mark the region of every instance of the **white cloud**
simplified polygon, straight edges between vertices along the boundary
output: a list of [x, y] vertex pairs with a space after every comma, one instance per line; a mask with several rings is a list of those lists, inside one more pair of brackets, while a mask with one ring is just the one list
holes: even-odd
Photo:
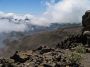
[[35, 17], [32, 19], [32, 23], [40, 25], [48, 25], [48, 24], [57, 22], [58, 23], [74, 23], [77, 22], [75, 23], [81, 22], [83, 14], [85, 13], [85, 11], [90, 9], [89, 4], [90, 6], [90, 0], [77, 0], [79, 1], [75, 0], [57, 0], [59, 1], [55, 3], [55, 0], [47, 0], [46, 4], [45, 2], [47, 9], [46, 7], [46, 11], [39, 17]]
[[0, 20], [0, 32], [5, 32], [18, 31], [24, 31], [25, 29], [25, 25], [23, 24], [17, 24], [11, 23], [7, 20]]
[[[27, 28], [24, 22], [24, 21], [26, 17], [27, 16], [28, 17], [32, 16], [28, 14], [28, 15], [20, 15], [13, 13], [8, 13], [0, 12], [0, 34], [1, 32], [5, 32], [18, 31], [23, 31]], [[15, 20], [16, 19], [18, 20]], [[20, 22], [20, 20], [21, 20], [21, 21]]]
[[8, 13], [0, 12], [0, 18], [4, 17], [5, 18], [9, 18], [14, 16], [16, 14], [12, 13]]
[[89, 4], [90, 6], [90, 0], [77, 0], [79, 1], [75, 0], [61, 0], [63, 1], [59, 1], [58, 3], [53, 4], [49, 3], [47, 4], [48, 6], [47, 10], [44, 14], [47, 18], [52, 19], [51, 22], [57, 22], [61, 23], [64, 22], [62, 23], [67, 22], [81, 22], [82, 16], [86, 10], [90, 9]]

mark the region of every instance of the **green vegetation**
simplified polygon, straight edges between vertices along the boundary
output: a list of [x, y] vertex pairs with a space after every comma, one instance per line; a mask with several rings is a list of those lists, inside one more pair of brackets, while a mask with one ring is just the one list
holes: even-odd
[[86, 53], [86, 48], [81, 44], [75, 47], [75, 51], [78, 53]]
[[67, 56], [67, 62], [70, 64], [74, 63], [79, 64], [81, 59], [82, 59], [82, 57], [80, 53], [72, 52], [71, 54]]
[[67, 53], [66, 59], [67, 57], [67, 64], [71, 64], [72, 66], [73, 67], [75, 67], [73, 65], [80, 65], [81, 63], [82, 58], [83, 60], [83, 54], [87, 53], [86, 52], [86, 51], [85, 47], [81, 44], [80, 44], [74, 48], [74, 51], [71, 51], [68, 55]]

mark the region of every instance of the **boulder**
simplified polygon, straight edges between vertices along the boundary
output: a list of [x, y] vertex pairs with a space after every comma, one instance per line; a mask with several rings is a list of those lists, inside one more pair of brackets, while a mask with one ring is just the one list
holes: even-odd
[[85, 31], [84, 30], [83, 35], [88, 36], [90, 36], [90, 31]]
[[19, 51], [21, 52], [17, 51], [16, 52], [12, 57], [9, 58], [14, 59], [15, 62], [19, 62], [22, 63], [28, 60], [29, 60], [30, 55], [32, 55], [32, 51]]

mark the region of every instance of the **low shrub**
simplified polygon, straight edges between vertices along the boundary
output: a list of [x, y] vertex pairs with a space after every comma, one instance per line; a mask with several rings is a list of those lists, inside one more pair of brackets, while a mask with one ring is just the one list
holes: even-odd
[[78, 53], [86, 53], [86, 48], [81, 44], [75, 47], [75, 51]]

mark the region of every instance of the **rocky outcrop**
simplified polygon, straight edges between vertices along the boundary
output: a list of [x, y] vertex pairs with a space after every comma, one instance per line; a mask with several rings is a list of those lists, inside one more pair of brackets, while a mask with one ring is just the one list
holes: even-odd
[[14, 59], [15, 62], [18, 62], [23, 63], [27, 61], [28, 59], [29, 61], [29, 56], [33, 54], [31, 53], [34, 51], [19, 51], [21, 52], [17, 51], [16, 52], [12, 57], [9, 58]]
[[82, 19], [83, 31], [82, 30], [83, 33], [84, 41], [86, 41], [86, 45], [87, 43], [89, 47], [90, 45], [90, 10], [89, 10], [87, 11], [86, 11], [85, 15], [83, 15]]
[[57, 48], [64, 49], [70, 49], [75, 47], [79, 44], [76, 43], [83, 43], [82, 36], [81, 34], [73, 34], [75, 35], [71, 35], [67, 38], [62, 41], [60, 42], [62, 43], [58, 43], [56, 46]]
[[[78, 65], [76, 64], [67, 63], [67, 59], [65, 55], [66, 50], [65, 52], [63, 51], [60, 50], [62, 49], [54, 48], [49, 48], [45, 46], [40, 46], [40, 47], [34, 50], [20, 51], [16, 51], [16, 53], [12, 56], [11, 57], [10, 61], [6, 61], [9, 59], [0, 59], [0, 64], [1, 66], [0, 67], [73, 67], [73, 65]], [[79, 66], [80, 65], [76, 66], [79, 67]], [[12, 63], [11, 61], [12, 59]]]
[[90, 30], [90, 10], [86, 11], [85, 15], [83, 15], [82, 20], [82, 24], [85, 29], [86, 30]]

